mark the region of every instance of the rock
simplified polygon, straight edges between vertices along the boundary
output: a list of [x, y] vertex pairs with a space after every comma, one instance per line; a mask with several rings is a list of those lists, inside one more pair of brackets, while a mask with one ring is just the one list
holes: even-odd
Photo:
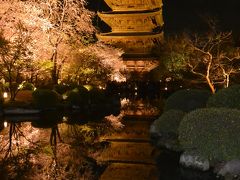
[[178, 141], [178, 137], [175, 133], [169, 132], [160, 132], [157, 128], [154, 123], [150, 126], [150, 135], [152, 143], [157, 147], [162, 148], [168, 149], [169, 150], [178, 152], [182, 150], [180, 146]]
[[234, 176], [239, 176], [240, 174], [240, 160], [230, 160], [232, 161], [228, 161], [224, 163], [218, 164], [214, 169], [214, 170], [218, 175], [225, 176], [229, 175]]
[[188, 168], [199, 169], [197, 170], [205, 171], [209, 170], [210, 166], [210, 164], [208, 160], [198, 155], [198, 154], [193, 152], [189, 153], [190, 152], [184, 152], [180, 157], [180, 164]]
[[150, 126], [150, 135], [153, 136], [161, 136], [161, 135], [158, 131], [154, 123]]

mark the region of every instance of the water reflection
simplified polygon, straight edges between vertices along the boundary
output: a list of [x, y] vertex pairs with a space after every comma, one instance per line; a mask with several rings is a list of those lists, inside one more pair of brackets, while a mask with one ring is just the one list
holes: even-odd
[[123, 112], [125, 116], [134, 116], [149, 117], [158, 116], [160, 113], [160, 104], [161, 104], [159, 99], [155, 99], [154, 101], [149, 99], [137, 98], [130, 98], [132, 99], [127, 98], [123, 98], [121, 101], [122, 111]]
[[[120, 114], [114, 116], [110, 115], [103, 119], [102, 113], [95, 114], [93, 111], [91, 116], [86, 115], [75, 112], [67, 113], [47, 112], [39, 116], [30, 117], [26, 116], [6, 117], [0, 121], [0, 179], [76, 179], [84, 179], [93, 180], [98, 179], [105, 167], [105, 164], [99, 164], [94, 160], [100, 155], [104, 148], [109, 147], [109, 142], [103, 142], [99, 141], [100, 137], [107, 139], [111, 136], [113, 131], [112, 126], [117, 127], [116, 135], [115, 139], [120, 138], [128, 139], [145, 138], [148, 134], [148, 121], [128, 121], [126, 116], [130, 117], [137, 116], [137, 120], [141, 117], [150, 117], [157, 116], [160, 112], [161, 103], [159, 99], [152, 100], [133, 97], [132, 99], [122, 99], [122, 110]], [[184, 179], [183, 177], [194, 177], [189, 175], [185, 176], [186, 172], [181, 169], [178, 165], [178, 156], [171, 153], [165, 153], [161, 152], [162, 156], [157, 159], [161, 179], [173, 180]], [[203, 174], [199, 175], [204, 178]]]
[[[90, 179], [96, 179], [100, 172], [98, 165], [92, 157], [96, 151], [102, 148], [101, 143], [96, 142], [97, 137], [104, 131], [105, 127], [104, 122], [99, 120], [98, 123], [83, 123], [75, 124], [73, 121], [77, 122], [72, 116], [64, 116], [64, 119], [62, 113], [48, 112], [37, 118], [33, 119], [25, 117], [7, 117], [0, 122], [1, 126], [0, 138], [1, 142], [0, 153], [0, 179], [78, 179], [83, 178]], [[78, 122], [82, 120], [78, 118]], [[76, 114], [73, 116], [76, 118]]]

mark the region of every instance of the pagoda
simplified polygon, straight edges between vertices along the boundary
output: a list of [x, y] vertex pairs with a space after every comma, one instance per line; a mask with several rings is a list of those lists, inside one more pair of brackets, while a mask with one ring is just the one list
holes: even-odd
[[106, 4], [111, 8], [111, 11], [105, 12], [98, 12], [98, 16], [109, 26], [111, 27], [111, 32], [103, 33], [97, 35], [98, 39], [104, 42], [115, 46], [124, 50], [123, 60], [126, 65], [128, 71], [133, 72], [137, 72], [140, 76], [145, 74], [153, 69], [158, 66], [158, 62], [152, 54], [152, 49], [163, 40], [163, 33], [162, 29], [163, 25], [162, 10], [162, 0], [105, 0]]

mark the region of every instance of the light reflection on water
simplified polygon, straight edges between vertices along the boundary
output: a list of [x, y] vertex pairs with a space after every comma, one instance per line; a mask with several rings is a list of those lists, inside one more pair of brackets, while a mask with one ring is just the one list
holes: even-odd
[[[109, 121], [105, 121], [104, 118], [97, 118], [93, 113], [93, 117], [88, 117], [78, 114], [63, 115], [58, 113], [47, 114], [40, 117], [8, 117], [0, 121], [0, 179], [72, 179], [85, 179], [92, 180], [99, 179], [99, 175], [104, 171], [105, 164], [97, 164], [94, 160], [104, 148], [109, 146], [108, 142], [98, 142], [99, 137], [107, 133], [111, 130], [111, 125], [118, 125], [117, 127], [123, 127], [123, 134], [129, 137], [128, 132], [131, 133], [132, 129], [125, 128], [124, 123], [119, 125], [118, 118], [125, 116], [133, 117], [154, 116], [160, 113], [157, 107], [158, 102], [152, 104], [142, 99], [123, 99], [122, 103], [122, 110], [118, 117], [112, 115], [108, 116]], [[178, 167], [178, 158], [174, 154], [161, 152], [161, 157], [158, 157], [157, 162], [159, 169], [161, 180], [172, 180], [187, 179], [192, 180], [197, 176], [191, 171], [187, 171]], [[199, 174], [198, 180], [209, 180], [213, 178], [212, 174]], [[143, 133], [142, 125], [138, 130], [136, 124], [132, 124], [136, 133], [139, 134]], [[136, 120], [134, 123], [138, 123]]]
[[[125, 99], [126, 102], [120, 114], [115, 116], [111, 115], [109, 116], [111, 121], [106, 121], [103, 116], [98, 117], [95, 113], [90, 117], [83, 116], [82, 114], [69, 114], [54, 113], [44, 114], [40, 117], [36, 116], [10, 116], [0, 121], [1, 125], [0, 137], [1, 143], [0, 148], [0, 179], [4, 179], [1, 176], [8, 176], [9, 179], [18, 179], [22, 178], [29, 179], [79, 179], [84, 178], [89, 180], [97, 178], [105, 165], [98, 165], [94, 160], [95, 158], [107, 144], [102, 142], [97, 141], [101, 135], [110, 131], [113, 125], [119, 125], [118, 120], [126, 115], [134, 115], [141, 116], [146, 115], [150, 116], [155, 108], [148, 103], [138, 99], [136, 100]], [[119, 127], [125, 127], [121, 123]], [[137, 109], [134, 105], [138, 104]]]
[[[91, 146], [93, 155], [95, 146], [100, 146], [94, 142], [97, 137], [97, 134], [103, 133], [104, 129], [100, 130], [104, 123], [100, 118], [96, 123], [92, 122], [82, 121], [82, 118], [78, 118], [78, 124], [75, 123], [77, 115], [67, 117], [57, 113], [52, 114], [44, 115], [40, 118], [24, 117], [19, 116], [15, 117], [13, 116], [2, 119], [1, 124], [0, 138], [1, 142], [0, 149], [0, 179], [8, 178], [13, 179], [25, 178], [30, 179], [70, 179], [67, 177], [71, 177], [74, 179], [79, 179], [83, 176], [87, 176], [93, 180], [95, 175], [91, 169], [82, 166], [83, 163], [88, 163], [92, 161], [92, 165], [88, 166], [96, 166], [93, 158], [89, 157], [88, 151]], [[80, 174], [79, 172], [82, 167], [83, 169]]]

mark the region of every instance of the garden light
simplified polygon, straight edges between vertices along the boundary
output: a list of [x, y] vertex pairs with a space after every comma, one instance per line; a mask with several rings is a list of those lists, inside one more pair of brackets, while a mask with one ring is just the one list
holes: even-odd
[[3, 98], [6, 98], [4, 99], [8, 98], [8, 93], [6, 92], [3, 93]]
[[5, 129], [6, 128], [8, 124], [5, 120], [4, 125]]

